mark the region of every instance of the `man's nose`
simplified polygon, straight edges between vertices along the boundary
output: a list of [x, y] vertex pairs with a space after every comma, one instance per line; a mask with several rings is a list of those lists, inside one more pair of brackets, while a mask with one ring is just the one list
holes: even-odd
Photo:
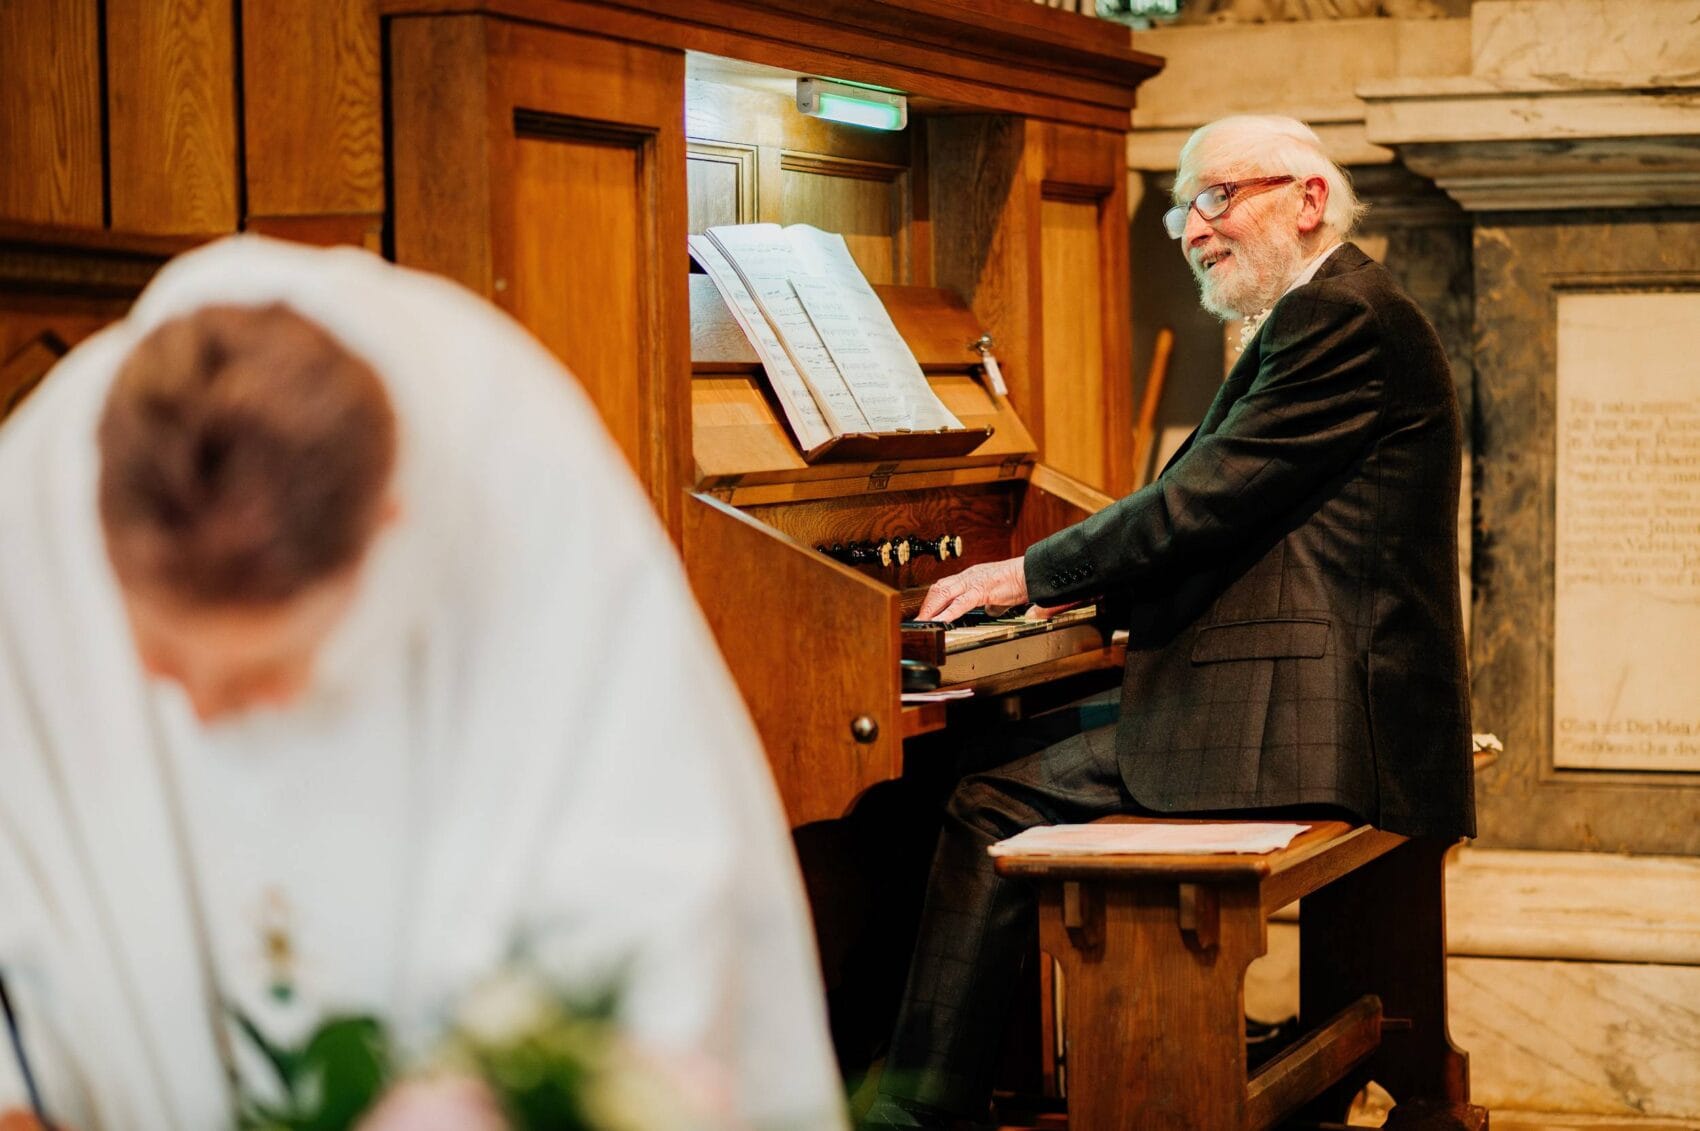
[[1204, 219], [1198, 212], [1196, 208], [1189, 208], [1186, 215], [1186, 225], [1183, 235], [1183, 244], [1185, 248], [1191, 248], [1209, 236], [1214, 230], [1210, 222]]

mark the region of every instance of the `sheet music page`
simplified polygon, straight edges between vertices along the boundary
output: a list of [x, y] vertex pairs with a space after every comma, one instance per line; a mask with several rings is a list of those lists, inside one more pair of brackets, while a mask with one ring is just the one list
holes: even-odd
[[1219, 854], [1260, 854], [1283, 849], [1310, 825], [1290, 823], [1237, 822], [1207, 823], [1172, 823], [1141, 822], [1060, 825], [1032, 828], [989, 847], [990, 855], [1035, 855], [1058, 856], [1167, 854], [1188, 855]]
[[690, 235], [688, 239], [690, 253], [704, 269], [758, 353], [797, 442], [805, 452], [811, 451], [830, 439], [833, 433], [807, 383], [798, 372], [734, 267], [711, 241], [701, 235]]
[[916, 430], [961, 429], [961, 422], [940, 402], [883, 304], [862, 273], [842, 236], [804, 224], [793, 224], [782, 230], [803, 264], [800, 274], [822, 276], [841, 290], [843, 306], [858, 325], [868, 347], [870, 362], [904, 398], [908, 428]]
[[820, 276], [795, 275], [790, 280], [793, 290], [866, 417], [880, 431], [909, 430], [911, 418], [909, 398], [875, 350], [846, 300], [849, 296], [840, 284]]
[[822, 413], [834, 434], [887, 430], [884, 425], [872, 423], [863, 412], [788, 281], [791, 275], [805, 273], [783, 231], [777, 224], [752, 224], [709, 227], [706, 234], [711, 242], [721, 250], [744, 283], [803, 380], [808, 384]]

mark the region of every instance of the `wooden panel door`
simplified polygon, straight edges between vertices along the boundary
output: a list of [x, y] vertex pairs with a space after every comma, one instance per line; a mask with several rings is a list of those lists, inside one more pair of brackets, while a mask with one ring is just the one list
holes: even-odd
[[924, 210], [930, 235], [937, 284], [958, 290], [993, 339], [1014, 407], [1037, 438], [1043, 463], [1114, 497], [1132, 488], [1132, 404], [1124, 133], [1012, 117], [967, 115], [936, 118], [928, 122], [929, 186]]
[[[383, 121], [379, 29], [376, 0], [240, 0], [247, 205], [252, 227], [296, 238], [307, 237], [319, 242], [338, 229], [353, 242], [363, 242], [362, 232], [384, 207]], [[292, 217], [323, 217], [315, 223], [285, 223]]]
[[102, 130], [99, 7], [97, 0], [8, 0], [0, 5], [0, 219], [99, 228], [105, 223]]
[[645, 147], [642, 137], [606, 137], [578, 130], [571, 120], [548, 119], [530, 123], [512, 143], [513, 177], [496, 191], [494, 205], [511, 213], [514, 240], [506, 258], [512, 266], [497, 299], [534, 332], [586, 384], [605, 421], [634, 467], [641, 470], [651, 454], [644, 433], [648, 420], [643, 399], [646, 370], [654, 359], [645, 342], [644, 277], [650, 267], [643, 217], [633, 204], [643, 198]]
[[568, 365], [594, 401], [671, 532], [677, 535], [680, 491], [689, 481], [687, 252], [682, 53], [478, 16], [418, 16], [391, 20], [395, 252], [398, 262], [439, 271], [484, 294], [521, 320]]
[[189, 0], [104, 0], [111, 228], [119, 231], [158, 234], [220, 234], [237, 230], [238, 219], [236, 32], [232, 7]]
[[1122, 134], [1049, 123], [1029, 126], [1030, 138], [1037, 134], [1040, 170], [1039, 239], [1041, 264], [1043, 414], [1041, 449], [1046, 463], [1114, 496], [1131, 490], [1134, 480], [1132, 437], [1131, 312], [1124, 303], [1128, 290], [1126, 174]]
[[897, 684], [900, 658], [898, 593], [844, 565], [824, 560], [787, 535], [727, 505], [702, 495], [691, 495], [685, 503], [683, 547], [688, 571], [706, 616], [755, 721], [790, 823], [794, 826], [842, 816], [868, 787], [902, 774], [902, 711]]
[[842, 234], [856, 262], [871, 284], [906, 283], [911, 277], [907, 236], [908, 170], [900, 165], [853, 161], [821, 155], [787, 153], [781, 156], [783, 206], [786, 223], [805, 223]]
[[1041, 204], [1041, 263], [1043, 320], [1044, 426], [1042, 449], [1048, 466], [1103, 488], [1106, 469], [1104, 415], [1105, 388], [1104, 337], [1098, 298], [1102, 285], [1099, 275], [1098, 201], [1091, 199], [1046, 197]]

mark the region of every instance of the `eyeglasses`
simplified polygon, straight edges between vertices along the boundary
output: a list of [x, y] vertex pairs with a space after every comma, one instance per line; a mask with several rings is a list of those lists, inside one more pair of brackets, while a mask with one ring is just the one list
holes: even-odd
[[1196, 210], [1205, 221], [1214, 221], [1224, 215], [1237, 200], [1295, 180], [1290, 174], [1214, 184], [1197, 193], [1190, 202], [1176, 205], [1164, 213], [1162, 219], [1167, 235], [1173, 239], [1180, 239], [1186, 230], [1188, 210]]

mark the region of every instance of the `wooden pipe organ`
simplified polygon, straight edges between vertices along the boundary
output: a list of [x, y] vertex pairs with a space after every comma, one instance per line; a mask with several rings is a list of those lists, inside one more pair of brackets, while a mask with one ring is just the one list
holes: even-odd
[[[902, 773], [904, 736], [950, 725], [948, 711], [900, 702], [901, 627], [932, 580], [967, 565], [1011, 556], [1132, 486], [1125, 141], [1135, 89], [1161, 62], [1129, 49], [1123, 28], [1014, 0], [713, 0], [664, 13], [636, 0], [384, 0], [392, 240], [397, 261], [450, 275], [508, 309], [574, 369], [682, 547], [694, 586], [761, 733], [793, 823], [840, 815], [869, 784]], [[718, 224], [804, 222], [842, 235], [938, 394], [967, 430], [990, 430], [972, 451], [943, 450], [925, 436], [844, 442], [826, 459], [808, 463], [777, 410], [749, 343], [705, 276], [690, 274], [686, 236]], [[797, 113], [795, 80], [814, 75], [904, 93], [909, 126], [897, 134], [860, 130]], [[1118, 657], [1106, 646], [1081, 664], [1112, 672]], [[1029, 677], [1007, 675], [976, 690], [1001, 695]]]

